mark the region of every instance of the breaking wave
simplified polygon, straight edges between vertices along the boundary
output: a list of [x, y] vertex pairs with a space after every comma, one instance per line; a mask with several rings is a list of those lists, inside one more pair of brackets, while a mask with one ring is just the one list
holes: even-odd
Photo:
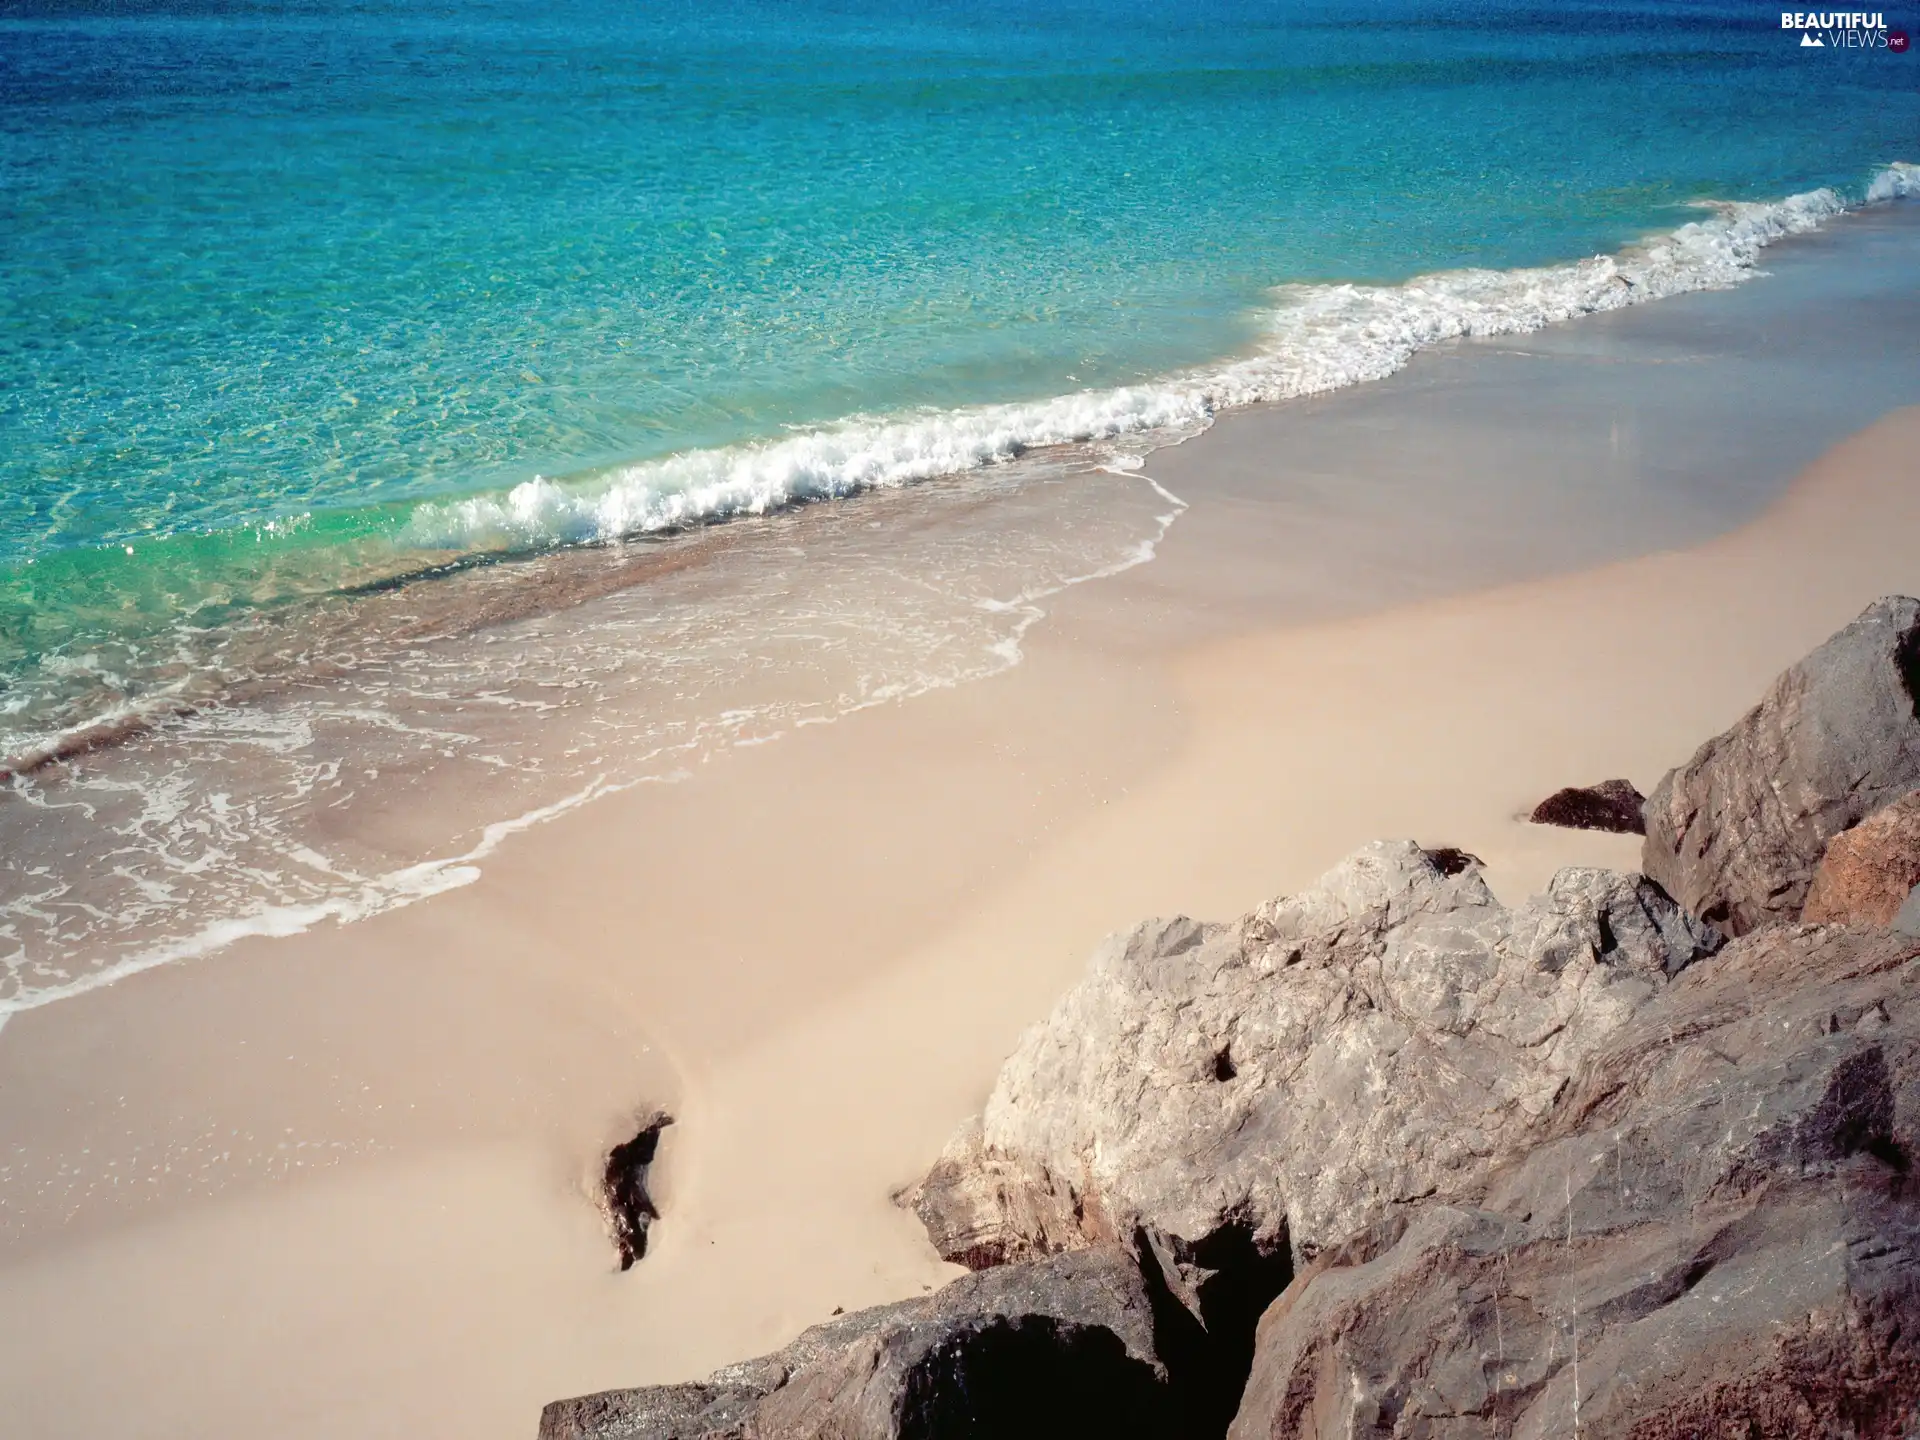
[[[847, 420], [776, 441], [690, 452], [620, 468], [582, 485], [536, 477], [503, 494], [424, 504], [408, 520], [406, 539], [423, 547], [465, 549], [611, 540], [980, 469], [1044, 446], [1102, 441], [1139, 432], [1202, 427], [1223, 409], [1314, 394], [1389, 376], [1422, 350], [1454, 339], [1523, 333], [1569, 319], [1694, 291], [1732, 287], [1751, 277], [1766, 245], [1816, 228], [1851, 207], [1836, 191], [1822, 188], [1774, 202], [1700, 202], [1708, 216], [1617, 252], [1569, 264], [1512, 270], [1467, 269], [1424, 275], [1397, 286], [1295, 284], [1276, 288], [1262, 339], [1251, 354], [1146, 384], [1074, 393], [1040, 401]], [[1920, 166], [1897, 161], [1872, 178], [1859, 203], [1872, 204], [1920, 193]]]

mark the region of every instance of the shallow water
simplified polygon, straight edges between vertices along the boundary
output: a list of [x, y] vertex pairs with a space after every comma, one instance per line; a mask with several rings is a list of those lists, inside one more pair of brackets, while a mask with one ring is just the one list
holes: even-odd
[[722, 748], [766, 742], [795, 728], [995, 673], [1018, 661], [1020, 639], [1061, 589], [1144, 562], [1183, 506], [1149, 479], [1069, 454], [1044, 456], [973, 480], [941, 482], [692, 535], [503, 560], [233, 628], [222, 655], [221, 697], [83, 755], [18, 776], [0, 808], [8, 896], [0, 912], [0, 1017], [247, 935], [293, 933], [325, 919], [348, 921], [465, 883], [503, 837], [614, 789], [681, 778]]
[[[10, 741], [104, 700], [37, 674], [97, 654], [107, 689], [143, 693], [183, 614], [208, 627], [243, 611], [414, 568], [429, 553], [608, 536], [888, 479], [921, 478], [1104, 422], [1085, 417], [956, 437], [927, 413], [1154, 381], [1262, 343], [1280, 286], [1567, 262], [1688, 221], [1698, 199], [1772, 199], [1829, 184], [1852, 198], [1914, 135], [1920, 107], [1902, 56], [1805, 56], [1745, 5], [1367, 7], [1280, 3], [802, 4], [645, 8], [596, 0], [429, 8], [354, 0], [268, 6], [204, 1], [99, 7], [12, 5], [0, 11], [0, 204], [0, 617]], [[541, 474], [598, 497], [618, 467], [775, 439], [858, 416], [919, 420], [882, 444], [741, 468], [733, 459], [628, 475], [620, 502], [602, 507], [510, 488]], [[503, 497], [472, 512], [415, 513], [421, 498]], [[737, 483], [687, 500], [718, 468]]]
[[[310, 3], [0, 8], [0, 729], [15, 770], [0, 801], [0, 1007], [17, 1009], [236, 935], [359, 915], [460, 881], [506, 829], [614, 786], [668, 777], [716, 748], [1003, 668], [1045, 593], [1146, 557], [1179, 506], [1128, 465], [1230, 407], [1384, 376], [1421, 348], [1744, 279], [1767, 243], [1916, 180], [1896, 162], [1920, 115], [1903, 56], [1801, 54], [1745, 6], [1371, 7], [1365, 16], [1303, 4], [737, 5], [653, 13], [596, 1], [445, 7]], [[795, 502], [879, 490], [861, 501], [763, 520]]]

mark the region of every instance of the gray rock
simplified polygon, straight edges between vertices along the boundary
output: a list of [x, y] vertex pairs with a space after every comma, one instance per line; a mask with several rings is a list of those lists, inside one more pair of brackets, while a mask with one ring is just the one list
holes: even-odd
[[725, 1368], [703, 1382], [615, 1391], [550, 1403], [541, 1416], [539, 1440], [889, 1440], [1047, 1436], [1077, 1433], [1165, 1438], [1183, 1433], [1168, 1371], [1159, 1354], [1154, 1307], [1141, 1272], [1129, 1255], [1109, 1248], [966, 1276], [930, 1295], [843, 1317], [811, 1329], [775, 1355]]
[[1308, 1270], [1264, 1316], [1233, 1440], [1354, 1435], [1542, 1440], [1550, 1436], [1909, 1436], [1920, 1405], [1920, 1222], [1910, 1165], [1920, 1146], [1920, 944], [1882, 930], [1769, 929], [1686, 974], [1588, 1055], [1530, 1150], [1496, 1171], [1470, 1202], [1426, 1207], [1386, 1249]]
[[1083, 982], [1019, 1045], [983, 1115], [909, 1196], [946, 1252], [993, 1265], [936, 1293], [817, 1326], [778, 1354], [719, 1371], [704, 1383], [612, 1392], [548, 1406], [541, 1440], [903, 1440], [1080, 1435], [1252, 1440], [1372, 1434], [1418, 1440], [1541, 1440], [1566, 1434], [1660, 1440], [1709, 1435], [1911, 1439], [1920, 1396], [1920, 937], [1849, 925], [1770, 926], [1727, 946], [1644, 877], [1573, 869], [1520, 908], [1499, 905], [1468, 858], [1385, 842], [1361, 849], [1314, 887], [1224, 927], [1159, 921], [1109, 943]]
[[1419, 1205], [1478, 1192], [1491, 1165], [1529, 1142], [1582, 1061], [1720, 940], [1642, 877], [1589, 869], [1562, 871], [1546, 893], [1511, 911], [1492, 896], [1474, 863], [1456, 873], [1408, 841], [1366, 846], [1301, 895], [1271, 902], [1233, 925], [1156, 921], [1107, 943], [1083, 979], [1008, 1059], [980, 1120], [961, 1133], [926, 1177], [906, 1194], [942, 1255], [975, 1267], [1097, 1244], [1131, 1243], [1156, 1257], [1171, 1289], [1204, 1319], [1204, 1292], [1230, 1254], [1239, 1267], [1288, 1252], [1297, 1264], [1394, 1222]]
[[1892, 928], [1899, 933], [1911, 936], [1920, 936], [1920, 885], [1916, 885], [1910, 893], [1893, 919]]
[[1833, 837], [1920, 784], [1920, 601], [1899, 596], [1879, 599], [1852, 623], [1778, 678], [1757, 707], [1662, 780], [1645, 806], [1644, 870], [1688, 909], [1738, 936], [1766, 923], [1798, 919], [1813, 872]]

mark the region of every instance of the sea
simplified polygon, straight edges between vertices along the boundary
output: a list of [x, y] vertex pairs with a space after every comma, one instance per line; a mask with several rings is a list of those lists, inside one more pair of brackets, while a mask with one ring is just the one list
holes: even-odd
[[619, 789], [682, 779], [725, 750], [1001, 672], [1056, 593], [1149, 561], [1185, 503], [1151, 477], [1150, 457], [1233, 410], [1369, 382], [1458, 337], [1514, 333], [1757, 276], [1767, 244], [1919, 192], [1920, 60], [1895, 40], [1920, 11], [1829, 47], [1757, 4], [1226, 0], [740, 0], [272, 0], [0, 1], [0, 1018], [246, 938], [353, 920], [472, 881], [507, 836]]

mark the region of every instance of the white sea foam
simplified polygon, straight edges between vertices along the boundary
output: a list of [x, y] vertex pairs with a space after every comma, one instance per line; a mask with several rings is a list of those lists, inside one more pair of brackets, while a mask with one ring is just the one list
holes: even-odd
[[1867, 189], [1866, 203], [1873, 204], [1900, 198], [1920, 197], [1920, 165], [1907, 162], [1893, 162], [1876, 176]]
[[153, 968], [210, 953], [248, 938], [285, 938], [305, 932], [326, 921], [347, 924], [473, 883], [481, 876], [478, 861], [487, 857], [509, 836], [577, 808], [611, 788], [597, 778], [577, 792], [516, 817], [486, 826], [477, 844], [459, 855], [426, 861], [368, 879], [322, 901], [301, 905], [269, 905], [245, 915], [223, 917], [189, 933], [59, 984], [21, 990], [0, 1000], [0, 1029], [12, 1015], [84, 994]]
[[[53, 983], [27, 985], [0, 997], [0, 1029], [12, 1015], [92, 992], [149, 969], [209, 954], [248, 938], [288, 938], [329, 922], [345, 925], [474, 883], [481, 874], [480, 865], [509, 837], [597, 800], [641, 785], [682, 780], [691, 772], [682, 766], [621, 777], [598, 772], [562, 798], [484, 827], [475, 843], [461, 851], [369, 876], [342, 872], [326, 857], [303, 845], [284, 846], [278, 856], [341, 882], [322, 898], [300, 903], [262, 904], [242, 914], [224, 916], [76, 975], [38, 967], [43, 974], [60, 977]], [[1046, 613], [1042, 603], [1069, 589], [1149, 563], [1187, 503], [1142, 473], [1140, 457], [1121, 453], [1099, 468], [1143, 483], [1163, 507], [1151, 516], [1151, 532], [1093, 568], [1055, 575], [1009, 596], [977, 598], [973, 606], [1002, 622], [998, 637], [983, 647], [976, 662], [945, 671], [920, 672], [876, 687], [858, 698], [844, 697], [828, 713], [785, 716], [748, 708], [718, 714], [695, 738], [667, 749], [690, 759], [719, 734], [733, 748], [769, 743], [796, 729], [987, 677], [1021, 663], [1024, 636]], [[151, 810], [180, 806], [178, 799], [149, 784], [142, 795]], [[384, 718], [370, 710], [360, 717], [377, 725]], [[237, 715], [228, 724], [245, 724]]]
[[503, 541], [535, 544], [610, 539], [677, 528], [695, 522], [769, 512], [798, 502], [830, 498], [979, 469], [1041, 446], [1094, 441], [1150, 429], [1186, 427], [1207, 417], [1204, 398], [1170, 386], [1091, 391], [1039, 402], [943, 411], [890, 419], [859, 417], [780, 441], [691, 452], [624, 468], [589, 490], [577, 490], [538, 476], [502, 496], [421, 505], [410, 521], [410, 538], [426, 546], [462, 548]]
[[[434, 548], [546, 544], [615, 539], [975, 470], [1048, 445], [1099, 442], [1148, 431], [1202, 427], [1222, 409], [1314, 394], [1388, 376], [1422, 350], [1453, 339], [1524, 333], [1552, 323], [1692, 291], [1731, 287], [1752, 276], [1762, 249], [1776, 240], [1810, 231], [1849, 208], [1836, 191], [1819, 189], [1772, 203], [1705, 202], [1706, 217], [1613, 254], [1558, 266], [1500, 271], [1477, 269], [1428, 274], [1397, 286], [1291, 285], [1277, 288], [1263, 339], [1252, 354], [1148, 384], [1079, 392], [1044, 400], [883, 417], [860, 416], [776, 441], [690, 452], [622, 468], [587, 485], [568, 485], [538, 476], [505, 494], [421, 505], [410, 518], [410, 539]], [[1863, 204], [1920, 193], [1920, 166], [1897, 162], [1873, 177]]]

